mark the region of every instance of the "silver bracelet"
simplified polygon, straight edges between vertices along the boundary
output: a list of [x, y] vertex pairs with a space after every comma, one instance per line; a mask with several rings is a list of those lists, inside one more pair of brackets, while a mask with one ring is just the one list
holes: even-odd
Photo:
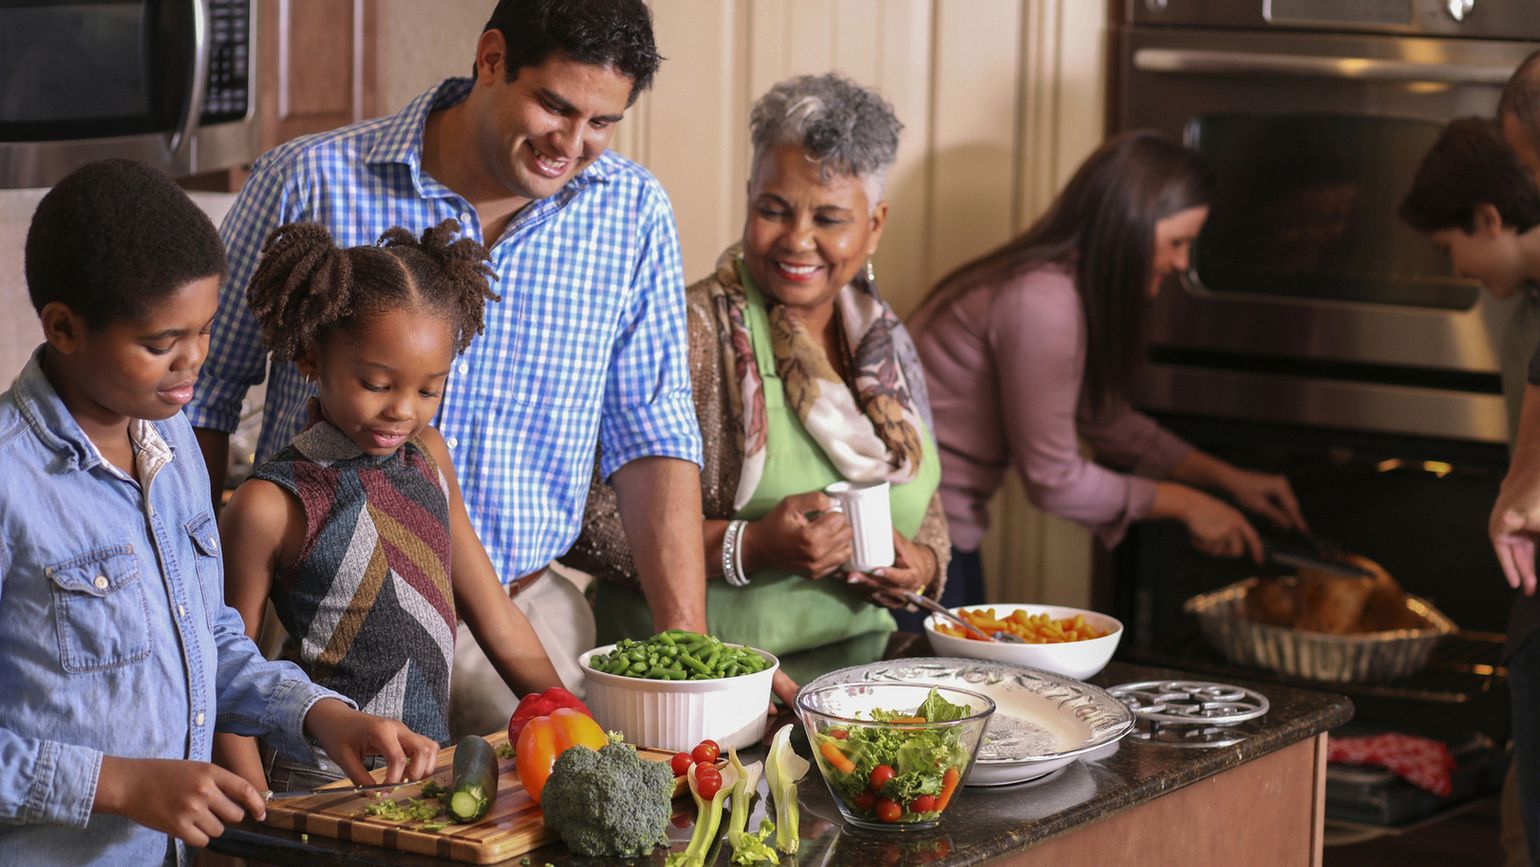
[[735, 538], [735, 543], [733, 547], [735, 572], [741, 581], [740, 587], [750, 584], [750, 578], [743, 566], [742, 554], [743, 548], [743, 538], [746, 531], [747, 522], [745, 520]]
[[723, 577], [731, 587], [744, 587], [750, 582], [747, 576], [743, 574], [740, 547], [740, 539], [747, 522], [743, 520], [730, 520], [724, 533], [722, 543], [721, 561]]

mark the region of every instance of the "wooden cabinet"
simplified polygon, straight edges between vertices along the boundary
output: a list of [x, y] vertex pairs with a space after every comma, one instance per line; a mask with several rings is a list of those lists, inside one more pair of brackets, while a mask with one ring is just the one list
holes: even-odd
[[[1027, 867], [1096, 867], [1125, 863], [1211, 865], [1244, 864], [1253, 867], [1319, 867], [1323, 863], [1326, 750], [1326, 733], [1305, 740], [1070, 831], [1025, 851], [1008, 856], [994, 863]], [[1120, 749], [1141, 749], [1125, 742]]]
[[257, 98], [263, 151], [297, 136], [328, 130], [377, 115], [375, 38], [380, 16], [374, 0], [258, 0], [260, 79]]

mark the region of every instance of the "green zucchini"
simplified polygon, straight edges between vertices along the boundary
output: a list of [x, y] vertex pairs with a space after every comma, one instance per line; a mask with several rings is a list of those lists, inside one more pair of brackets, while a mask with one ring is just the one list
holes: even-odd
[[453, 776], [447, 799], [450, 814], [456, 822], [465, 823], [477, 821], [489, 811], [496, 797], [499, 766], [495, 750], [483, 737], [468, 734], [456, 744], [453, 761]]

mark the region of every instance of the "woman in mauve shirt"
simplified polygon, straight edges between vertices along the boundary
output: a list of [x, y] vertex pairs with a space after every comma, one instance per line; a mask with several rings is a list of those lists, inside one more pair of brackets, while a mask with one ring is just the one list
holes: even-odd
[[[1110, 139], [1087, 159], [1047, 211], [1024, 234], [944, 277], [909, 323], [929, 380], [942, 466], [941, 495], [955, 546], [946, 604], [974, 604], [984, 599], [978, 549], [988, 521], [986, 507], [1009, 465], [1015, 467], [1036, 507], [1087, 526], [1109, 547], [1121, 539], [1131, 521], [1175, 518], [1185, 523], [1195, 548], [1213, 556], [1262, 558], [1259, 535], [1241, 511], [1207, 492], [1213, 491], [1285, 528], [1304, 530], [1305, 524], [1286, 478], [1243, 470], [1195, 449], [1130, 406], [1127, 398], [1138, 364], [1143, 308], [1167, 275], [1187, 268], [1189, 250], [1208, 214], [1212, 178], [1198, 155], [1151, 132], [1133, 132]], [[1081, 452], [1081, 440], [1092, 448], [1094, 459]]]

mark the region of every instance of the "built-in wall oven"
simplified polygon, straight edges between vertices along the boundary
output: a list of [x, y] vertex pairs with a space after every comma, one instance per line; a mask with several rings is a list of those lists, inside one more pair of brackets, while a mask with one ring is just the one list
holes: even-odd
[[158, 167], [175, 177], [250, 163], [258, 154], [254, 0], [0, 0], [0, 188], [47, 187], [84, 163], [106, 157], [130, 157]]
[[1492, 115], [1502, 86], [1540, 38], [1540, 6], [1529, 0], [1450, 2], [1446, 0], [1131, 0], [1119, 71], [1119, 128], [1154, 128], [1184, 139], [1212, 160], [1219, 192], [1190, 271], [1155, 303], [1150, 338], [1153, 353], [1147, 400], [1169, 411], [1228, 412], [1250, 418], [1503, 443], [1506, 429], [1497, 384], [1499, 338], [1507, 309], [1472, 283], [1455, 279], [1433, 247], [1395, 218], [1395, 208], [1442, 124], [1459, 115]]
[[[1415, 719], [1452, 742], [1463, 729], [1482, 728], [1499, 744], [1506, 735], [1506, 701], [1499, 656], [1510, 596], [1486, 541], [1485, 521], [1506, 466], [1507, 422], [1498, 377], [1502, 335], [1512, 307], [1453, 275], [1446, 260], [1394, 215], [1416, 168], [1446, 121], [1462, 115], [1493, 115], [1504, 82], [1540, 42], [1540, 4], [1528, 0], [1129, 0], [1114, 35], [1113, 129], [1153, 128], [1185, 141], [1208, 158], [1216, 172], [1216, 195], [1187, 272], [1170, 279], [1152, 308], [1140, 404], [1197, 445], [1239, 464], [1288, 474], [1316, 531], [1383, 563], [1411, 592], [1430, 598], [1466, 631], [1445, 645], [1420, 680], [1354, 691], [1361, 718]], [[1255, 566], [1193, 555], [1181, 528], [1157, 523], [1138, 527], [1116, 553], [1099, 593], [1129, 625], [1128, 653], [1138, 659], [1187, 665], [1213, 663], [1180, 606], [1186, 598], [1256, 573]]]

